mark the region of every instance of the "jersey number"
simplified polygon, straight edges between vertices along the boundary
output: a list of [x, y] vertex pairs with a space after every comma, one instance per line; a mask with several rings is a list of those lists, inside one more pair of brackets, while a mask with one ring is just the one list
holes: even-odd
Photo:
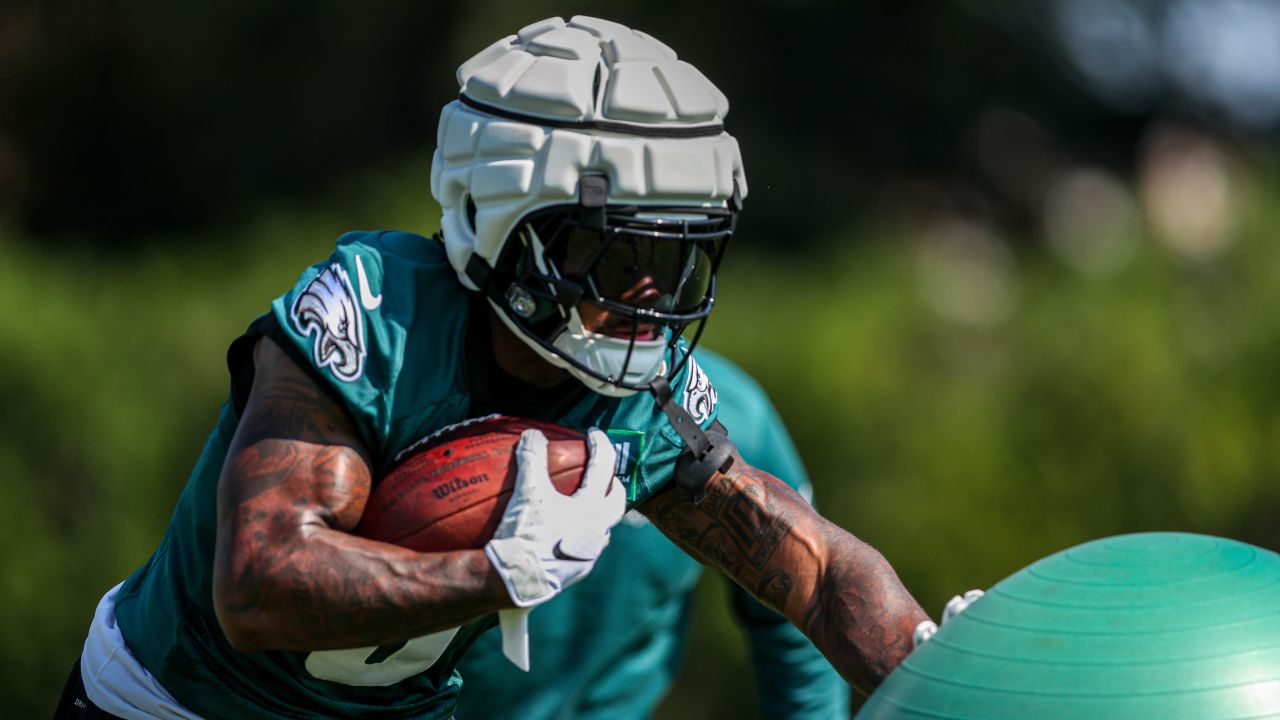
[[453, 628], [417, 638], [398, 645], [312, 652], [307, 657], [304, 665], [310, 674], [318, 679], [354, 686], [388, 686], [427, 670], [440, 658], [460, 628]]

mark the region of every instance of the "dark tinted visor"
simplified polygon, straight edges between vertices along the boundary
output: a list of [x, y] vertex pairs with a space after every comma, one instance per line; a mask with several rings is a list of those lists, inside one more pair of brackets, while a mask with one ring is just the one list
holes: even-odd
[[568, 278], [588, 280], [603, 299], [631, 306], [671, 313], [690, 313], [700, 310], [706, 302], [719, 250], [720, 238], [692, 239], [680, 233], [681, 222], [649, 221], [640, 226], [627, 226], [612, 228], [604, 233], [579, 226], [567, 228], [548, 253], [562, 275]]

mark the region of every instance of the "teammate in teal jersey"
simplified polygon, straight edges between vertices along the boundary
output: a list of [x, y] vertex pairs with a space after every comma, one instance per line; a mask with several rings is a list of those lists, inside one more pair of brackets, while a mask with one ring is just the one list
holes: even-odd
[[[609, 547], [588, 576], [530, 618], [532, 670], [523, 673], [503, 658], [498, 637], [490, 634], [480, 637], [458, 666], [465, 680], [458, 708], [458, 717], [533, 720], [636, 720], [648, 718], [673, 681], [684, 654], [694, 588], [703, 568], [636, 513], [631, 513], [613, 531]], [[850, 716], [850, 689], [802, 633], [780, 615], [762, 606], [731, 582], [732, 611], [746, 635], [761, 717], [777, 720], [833, 720]], [[719, 419], [729, 428], [742, 455], [755, 466], [785, 480], [804, 497], [811, 495], [807, 474], [783, 422], [763, 389], [744, 371], [720, 355], [700, 346], [696, 353], [701, 368], [714, 380], [719, 396]]]
[[[719, 568], [801, 629], [847, 680], [873, 687], [905, 656], [924, 614], [880, 553], [818, 516], [794, 490], [740, 458], [719, 422], [716, 387], [689, 354], [713, 305], [716, 270], [747, 189], [736, 142], [722, 127], [728, 102], [708, 80], [654, 38], [605, 20], [543, 20], [493, 44], [459, 67], [460, 97], [442, 110], [431, 188], [442, 208], [441, 233], [434, 238], [394, 231], [348, 233], [237, 339], [228, 352], [231, 394], [180, 497], [160, 547], [142, 567], [102, 598], [57, 717], [443, 720], [451, 716], [461, 684], [456, 662], [480, 633], [498, 624], [506, 657], [528, 667], [527, 614], [590, 572], [627, 507], [635, 508], [695, 558]], [[483, 549], [420, 553], [354, 535], [371, 488], [408, 446], [446, 426], [492, 412], [542, 419], [587, 432], [590, 451], [581, 488], [572, 496], [559, 495], [548, 478], [546, 437], [531, 430], [519, 440], [515, 485], [496, 533]]]

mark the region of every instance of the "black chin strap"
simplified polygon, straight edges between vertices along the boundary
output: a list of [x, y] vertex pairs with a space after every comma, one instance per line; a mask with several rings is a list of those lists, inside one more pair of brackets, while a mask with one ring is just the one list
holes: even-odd
[[725, 434], [714, 430], [705, 433], [684, 407], [674, 401], [673, 393], [666, 377], [660, 376], [651, 383], [650, 388], [657, 404], [667, 416], [672, 426], [684, 441], [685, 449], [677, 459], [674, 476], [676, 484], [690, 494], [696, 504], [703, 499], [706, 484], [714, 474], [727, 472], [733, 464], [734, 445]]

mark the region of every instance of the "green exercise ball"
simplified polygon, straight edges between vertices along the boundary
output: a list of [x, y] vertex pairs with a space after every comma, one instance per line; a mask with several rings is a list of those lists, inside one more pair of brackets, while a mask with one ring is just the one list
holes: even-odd
[[1091, 542], [1048, 556], [1000, 582], [908, 656], [864, 705], [856, 720], [981, 718], [1031, 720], [1083, 719], [1088, 720], [1205, 720], [1280, 717], [1280, 555], [1239, 541], [1200, 535], [1167, 532], [1124, 535]]

